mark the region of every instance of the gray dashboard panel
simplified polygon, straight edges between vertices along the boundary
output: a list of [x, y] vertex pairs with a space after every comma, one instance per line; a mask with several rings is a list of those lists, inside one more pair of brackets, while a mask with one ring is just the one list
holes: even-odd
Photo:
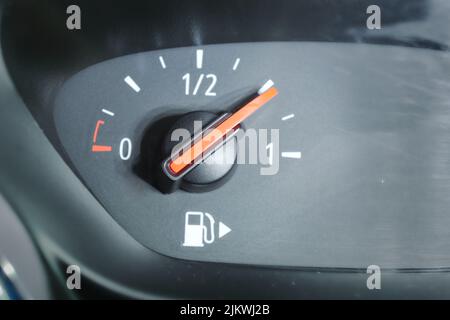
[[[450, 228], [450, 199], [447, 195], [450, 184], [450, 163], [447, 159], [450, 147], [448, 88], [444, 86], [450, 75], [450, 56], [443, 52], [382, 45], [296, 42], [267, 42], [204, 46], [204, 68], [195, 71], [195, 46], [129, 55], [100, 63], [81, 71], [66, 81], [55, 98], [55, 120], [59, 138], [83, 180], [117, 222], [144, 246], [169, 256], [191, 260], [291, 267], [329, 267], [364, 268], [374, 263], [385, 268], [429, 268], [450, 266]], [[300, 149], [303, 158], [299, 161], [280, 158], [279, 172], [272, 176], [260, 175], [260, 166], [239, 165], [234, 176], [222, 188], [202, 194], [192, 194], [180, 191], [167, 195], [162, 194], [134, 172], [133, 166], [145, 152], [156, 158], [160, 148], [145, 146], [139, 151], [146, 127], [155, 120], [176, 112], [223, 110], [238, 96], [271, 78], [280, 92], [268, 106], [249, 120], [247, 128], [280, 130], [280, 151]], [[208, 212], [234, 229], [226, 238], [200, 248], [183, 247], [185, 211]], [[217, 73], [216, 97], [186, 96], [181, 78], [186, 73]], [[104, 119], [101, 142], [114, 145], [111, 154], [92, 153], [89, 146], [97, 119]], [[128, 135], [133, 143], [133, 159], [121, 161], [118, 154], [120, 139]], [[129, 73], [142, 87], [138, 94], [122, 81]], [[288, 122], [281, 121], [281, 115], [295, 113], [296, 117]], [[241, 60], [238, 71], [231, 69], [236, 56]], [[163, 56], [168, 66], [165, 70], [159, 64], [158, 56]], [[113, 110], [115, 117], [104, 116], [102, 108]]]

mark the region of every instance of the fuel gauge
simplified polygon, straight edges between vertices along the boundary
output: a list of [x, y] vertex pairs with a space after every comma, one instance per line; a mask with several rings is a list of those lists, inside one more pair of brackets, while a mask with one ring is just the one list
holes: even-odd
[[[433, 236], [424, 229], [409, 241], [402, 241], [401, 254], [389, 241], [397, 226], [413, 216], [420, 217], [423, 204], [430, 200], [417, 184], [412, 188], [408, 181], [426, 178], [427, 158], [405, 141], [422, 141], [444, 129], [417, 123], [408, 101], [399, 97], [417, 96], [417, 90], [431, 85], [415, 75], [419, 70], [427, 67], [413, 62], [429, 59], [430, 54], [405, 48], [370, 45], [353, 46], [335, 43], [243, 43], [180, 48], [146, 52], [120, 57], [94, 65], [76, 74], [65, 83], [55, 101], [55, 121], [60, 140], [80, 177], [116, 221], [144, 246], [168, 256], [191, 260], [261, 265], [365, 268], [374, 259], [380, 264], [397, 268], [406, 267], [414, 263], [409, 253], [424, 247]], [[390, 76], [375, 70], [372, 65], [382, 65], [390, 70]], [[411, 210], [397, 210], [407, 202]], [[416, 79], [417, 85], [409, 85], [407, 79]], [[435, 59], [445, 59], [435, 51]], [[374, 227], [366, 228], [369, 220]], [[399, 86], [400, 79], [407, 84]]]

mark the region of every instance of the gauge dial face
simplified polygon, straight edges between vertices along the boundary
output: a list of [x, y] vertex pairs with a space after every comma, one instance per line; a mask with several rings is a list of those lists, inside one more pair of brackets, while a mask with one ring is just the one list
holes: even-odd
[[[76, 74], [63, 85], [55, 101], [55, 123], [62, 144], [79, 176], [119, 224], [146, 247], [172, 257], [202, 261], [297, 267], [367, 267], [373, 260], [386, 267], [428, 267], [426, 258], [441, 241], [431, 229], [423, 228], [414, 234], [398, 232], [407, 221], [435, 218], [450, 225], [450, 215], [442, 215], [442, 209], [450, 206], [450, 198], [442, 196], [442, 190], [430, 193], [436, 187], [435, 174], [443, 168], [430, 165], [431, 155], [436, 153], [434, 138], [448, 133], [445, 126], [436, 126], [426, 115], [432, 108], [434, 113], [444, 112], [443, 89], [417, 77], [417, 73], [433, 72], [433, 77], [445, 79], [450, 70], [439, 70], [441, 54], [386, 46], [300, 43], [251, 43], [182, 48], [133, 54], [100, 63]], [[187, 147], [174, 158], [172, 152], [181, 138], [172, 139], [177, 128], [190, 132]], [[219, 139], [206, 139], [205, 128], [219, 128]], [[391, 71], [388, 75], [368, 66], [367, 61]], [[419, 266], [412, 252], [419, 252], [424, 259]], [[432, 261], [450, 262], [448, 255]], [[232, 160], [225, 163], [214, 163], [214, 158]], [[226, 140], [225, 135], [231, 132], [242, 132]], [[431, 55], [437, 63], [424, 65]], [[195, 121], [203, 122], [200, 131], [195, 129]], [[200, 146], [199, 152], [193, 152], [195, 145]], [[240, 141], [250, 141], [241, 148]]]

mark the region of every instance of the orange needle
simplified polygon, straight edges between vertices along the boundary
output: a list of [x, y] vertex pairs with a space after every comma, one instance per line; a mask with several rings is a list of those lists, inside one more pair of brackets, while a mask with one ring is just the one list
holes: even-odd
[[188, 166], [205, 153], [218, 142], [223, 139], [233, 130], [247, 118], [278, 94], [278, 90], [274, 86], [262, 93], [245, 105], [239, 109], [216, 127], [210, 131], [178, 157], [170, 160], [169, 167], [173, 173], [178, 174], [182, 172]]

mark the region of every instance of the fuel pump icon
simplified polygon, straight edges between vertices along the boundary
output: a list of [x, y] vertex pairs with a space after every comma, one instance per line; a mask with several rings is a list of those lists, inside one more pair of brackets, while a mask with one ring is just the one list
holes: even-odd
[[[183, 246], [188, 247], [203, 247], [205, 243], [209, 244], [213, 243], [215, 239], [214, 228], [215, 221], [213, 217], [208, 213], [188, 211], [185, 215], [185, 230], [184, 241]], [[204, 224], [206, 220], [208, 223]]]

